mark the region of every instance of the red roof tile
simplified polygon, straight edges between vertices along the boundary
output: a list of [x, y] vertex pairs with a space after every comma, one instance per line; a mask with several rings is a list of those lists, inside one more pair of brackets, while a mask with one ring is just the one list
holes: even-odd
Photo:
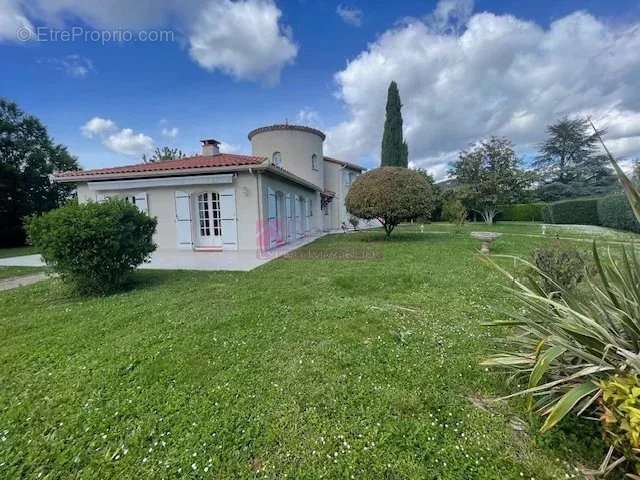
[[224, 153], [211, 156], [204, 156], [200, 155], [173, 160], [169, 160], [153, 163], [146, 163], [99, 169], [89, 170], [68, 171], [58, 173], [54, 176], [62, 178], [94, 176], [136, 173], [188, 170], [201, 168], [226, 167], [259, 165], [267, 159], [263, 157], [229, 154]]

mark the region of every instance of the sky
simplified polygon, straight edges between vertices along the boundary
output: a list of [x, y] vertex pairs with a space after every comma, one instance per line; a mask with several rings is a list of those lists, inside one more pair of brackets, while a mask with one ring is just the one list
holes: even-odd
[[212, 138], [222, 141], [222, 152], [249, 153], [248, 131], [267, 124], [288, 122], [313, 126], [326, 132], [325, 154], [373, 168], [378, 165], [388, 82], [397, 81], [403, 104], [404, 132], [409, 146], [411, 166], [429, 169], [438, 179], [446, 177], [447, 166], [461, 150], [490, 135], [509, 136], [524, 159], [533, 157], [548, 124], [564, 116], [590, 115], [599, 127], [608, 128], [606, 140], [613, 151], [623, 162], [640, 156], [640, 0], [543, 0], [532, 2], [481, 0], [399, 1], [217, 0], [0, 0], [0, 57], [5, 68], [0, 76], [0, 96], [17, 103], [21, 109], [40, 118], [55, 141], [66, 145], [84, 169], [136, 163], [156, 147], [176, 147], [188, 154], [199, 152], [199, 139]]

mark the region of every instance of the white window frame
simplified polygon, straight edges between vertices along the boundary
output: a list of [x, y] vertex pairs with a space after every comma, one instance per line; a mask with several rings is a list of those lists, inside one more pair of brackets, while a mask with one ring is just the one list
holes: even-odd
[[282, 165], [282, 157], [281, 152], [277, 151], [275, 151], [272, 155], [272, 163], [274, 166], [281, 167]]
[[222, 246], [223, 227], [222, 224], [221, 199], [219, 192], [215, 191], [203, 191], [194, 195], [196, 218], [196, 230], [198, 242], [198, 246], [206, 247], [207, 246]]

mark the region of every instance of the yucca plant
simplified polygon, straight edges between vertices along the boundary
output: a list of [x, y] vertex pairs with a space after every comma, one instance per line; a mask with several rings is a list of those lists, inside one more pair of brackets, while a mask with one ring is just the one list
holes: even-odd
[[[509, 313], [509, 319], [490, 324], [517, 326], [515, 335], [505, 339], [506, 351], [494, 355], [483, 362], [485, 366], [499, 367], [509, 370], [514, 378], [525, 383], [527, 387], [509, 396], [524, 395], [529, 396], [531, 409], [546, 417], [541, 431], [545, 432], [557, 425], [560, 420], [572, 412], [579, 415], [585, 414], [602, 420], [605, 431], [608, 427], [604, 417], [603, 389], [617, 376], [637, 379], [640, 371], [640, 263], [634, 248], [621, 248], [620, 257], [615, 258], [609, 250], [607, 261], [603, 261], [594, 242], [593, 258], [598, 274], [595, 279], [588, 277], [586, 291], [578, 292], [567, 291], [533, 265], [523, 260], [539, 277], [529, 276], [523, 281], [495, 264], [512, 282], [511, 290], [520, 302], [522, 309]], [[637, 449], [640, 445], [633, 445], [625, 450], [617, 448], [615, 443], [610, 442], [611, 448], [598, 473], [605, 473], [629, 460], [628, 477], [640, 479], [636, 474], [635, 455], [630, 458], [628, 452]], [[636, 216], [640, 221], [640, 191], [627, 177], [606, 148], [594, 126], [595, 131], [620, 179]]]

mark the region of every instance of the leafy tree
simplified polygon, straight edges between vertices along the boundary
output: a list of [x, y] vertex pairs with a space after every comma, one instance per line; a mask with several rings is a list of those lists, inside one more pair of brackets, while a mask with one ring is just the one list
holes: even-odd
[[145, 153], [142, 158], [144, 163], [154, 163], [169, 160], [174, 160], [186, 157], [186, 154], [177, 148], [171, 148], [166, 146], [161, 149], [157, 147], [153, 154], [149, 158]]
[[78, 170], [78, 160], [70, 155], [65, 146], [56, 143], [49, 137], [46, 127], [35, 117], [27, 114], [18, 108], [16, 104], [0, 97], [0, 246], [12, 246], [24, 244], [25, 234], [22, 226], [23, 218], [32, 214], [47, 211], [57, 207], [70, 197], [74, 187], [52, 182], [50, 175], [57, 171]]
[[578, 118], [574, 119], [564, 118], [546, 128], [549, 134], [547, 140], [539, 146], [539, 155], [532, 165], [541, 173], [543, 182], [539, 190], [539, 196], [546, 201], [553, 201], [564, 198], [581, 196], [598, 195], [612, 191], [617, 187], [617, 182], [605, 156], [598, 153], [597, 136], [589, 131], [589, 121], [585, 118]]
[[382, 142], [381, 155], [381, 166], [391, 166], [408, 167], [408, 146], [403, 137], [403, 121], [401, 111], [402, 106], [399, 93], [398, 87], [395, 81], [392, 81], [388, 88], [388, 92], [386, 108], [386, 115]]
[[381, 167], [365, 173], [357, 178], [350, 188], [345, 201], [346, 208], [351, 215], [368, 220], [378, 219], [385, 229], [386, 238], [389, 238], [393, 230], [400, 222], [420, 216], [429, 216], [433, 208], [433, 189], [422, 174], [410, 169], [399, 167]]
[[462, 151], [450, 170], [449, 174], [455, 177], [457, 182], [456, 191], [467, 208], [480, 214], [485, 222], [491, 225], [498, 211], [497, 206], [514, 203], [520, 200], [534, 180], [535, 174], [522, 170], [520, 166], [520, 161], [516, 155], [511, 141], [505, 138], [491, 137], [491, 139], [483, 142], [469, 150]]

